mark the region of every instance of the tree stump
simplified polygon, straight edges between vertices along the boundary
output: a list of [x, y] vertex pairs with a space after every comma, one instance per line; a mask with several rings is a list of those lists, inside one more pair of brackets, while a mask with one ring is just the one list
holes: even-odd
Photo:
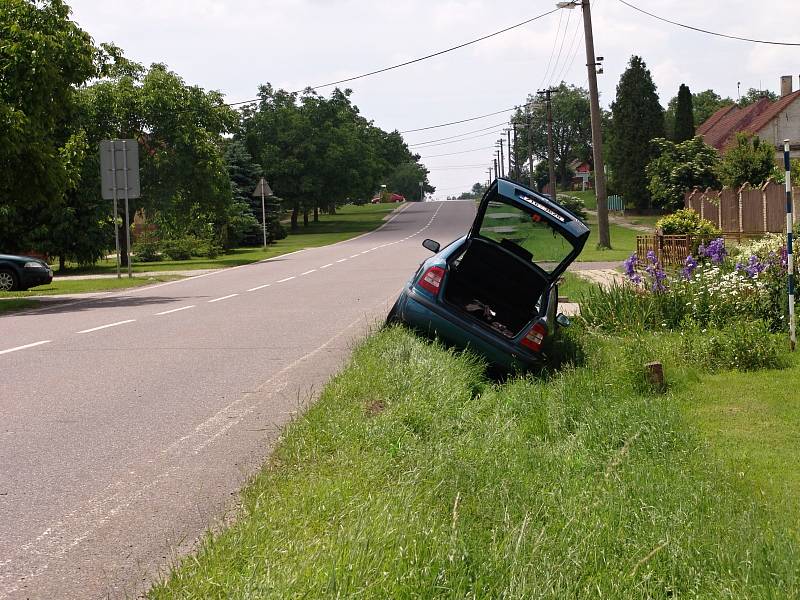
[[658, 392], [663, 392], [666, 388], [662, 363], [657, 361], [644, 364], [646, 378], [651, 387]]

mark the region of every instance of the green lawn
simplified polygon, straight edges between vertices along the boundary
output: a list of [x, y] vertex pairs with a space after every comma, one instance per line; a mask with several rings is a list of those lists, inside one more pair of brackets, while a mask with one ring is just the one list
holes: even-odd
[[566, 272], [563, 276], [563, 280], [559, 286], [559, 296], [566, 296], [570, 302], [575, 302], [579, 300], [582, 293], [596, 285], [584, 278], [570, 272]]
[[8, 299], [0, 301], [0, 314], [14, 312], [36, 307], [39, 303], [35, 300], [21, 299]]
[[[671, 363], [665, 363], [671, 391], [664, 395], [642, 392], [636, 384], [643, 360], [637, 339], [604, 338], [593, 334], [583, 344], [588, 356], [586, 365], [566, 369], [548, 379], [529, 378], [490, 382], [476, 359], [431, 344], [398, 327], [379, 332], [356, 349], [351, 364], [329, 384], [307, 414], [288, 426], [271, 461], [243, 492], [242, 509], [232, 527], [206, 537], [198, 550], [150, 591], [150, 598], [592, 598], [788, 598], [800, 595], [798, 538], [774, 512], [784, 508], [744, 485], [725, 449], [708, 443], [683, 410], [681, 400], [691, 393], [704, 402], [712, 391], [730, 399], [742, 391], [700, 374], [677, 375]], [[779, 406], [793, 399], [787, 394], [758, 409], [759, 416], [769, 406], [770, 444], [777, 455], [796, 442], [796, 424], [784, 429], [788, 410]], [[775, 478], [772, 492], [784, 478], [766, 462], [756, 470]], [[796, 467], [797, 449], [792, 447], [781, 464]], [[764, 373], [761, 381], [783, 378], [785, 372]], [[796, 474], [784, 489], [787, 497], [795, 491]]]
[[6, 298], [17, 298], [31, 296], [65, 294], [74, 294], [112, 290], [149, 285], [155, 283], [170, 281], [182, 278], [179, 276], [165, 275], [145, 277], [134, 277], [130, 279], [125, 274], [121, 279], [111, 278], [102, 279], [60, 280], [55, 280], [49, 285], [32, 288], [26, 291], [6, 292], [0, 292], [0, 304]]
[[599, 261], [617, 261], [621, 262], [630, 256], [630, 254], [636, 250], [636, 237], [642, 233], [613, 223], [609, 225], [609, 230], [612, 248], [611, 250], [602, 250], [597, 248], [598, 241], [597, 222], [596, 217], [590, 217], [587, 223], [590, 228], [591, 232], [583, 251], [579, 256], [577, 260], [586, 262]]
[[800, 359], [793, 353], [791, 368], [779, 372], [767, 371], [752, 373], [724, 373], [705, 377], [701, 383], [692, 387], [682, 394], [682, 407], [690, 423], [703, 432], [709, 445], [752, 496], [760, 498], [773, 508], [773, 514], [800, 539], [800, 431], [800, 402], [797, 392], [800, 387]]
[[594, 210], [596, 209], [596, 196], [593, 190], [588, 190], [586, 191], [570, 191], [558, 192], [563, 194], [580, 198], [584, 203], [587, 209]]
[[[185, 270], [220, 268], [242, 265], [302, 249], [321, 246], [345, 240], [372, 230], [382, 224], [384, 217], [397, 208], [397, 204], [369, 204], [361, 206], [349, 205], [340, 208], [335, 215], [320, 214], [320, 222], [316, 223], [310, 222], [308, 227], [304, 227], [301, 220], [299, 231], [265, 248], [239, 248], [213, 259], [199, 257], [184, 261], [173, 261], [169, 260], [147, 263], [134, 263], [133, 268], [134, 272]], [[79, 274], [112, 273], [116, 272], [116, 263], [112, 260], [103, 260], [93, 267], [81, 268], [71, 264], [62, 274]]]

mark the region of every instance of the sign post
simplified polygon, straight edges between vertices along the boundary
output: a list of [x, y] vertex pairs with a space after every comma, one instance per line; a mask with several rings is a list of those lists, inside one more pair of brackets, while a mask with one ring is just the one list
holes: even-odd
[[789, 314], [790, 340], [791, 351], [795, 351], [796, 345], [796, 326], [794, 292], [794, 270], [793, 247], [793, 218], [791, 173], [790, 154], [790, 139], [784, 140], [784, 156], [786, 200], [787, 254], [788, 286]]
[[263, 246], [265, 249], [267, 245], [266, 222], [265, 197], [274, 195], [266, 180], [262, 177], [259, 182], [253, 193], [253, 197], [258, 197], [260, 194], [262, 209], [262, 226]]
[[134, 139], [118, 140], [101, 140], [100, 147], [101, 177], [102, 198], [113, 200], [115, 243], [117, 255], [117, 276], [120, 277], [120, 258], [121, 252], [119, 236], [119, 227], [117, 226], [119, 193], [122, 191], [125, 213], [124, 223], [126, 234], [126, 253], [129, 278], [132, 276], [130, 240], [130, 230], [129, 199], [140, 198], [140, 186], [138, 152], [138, 143]]

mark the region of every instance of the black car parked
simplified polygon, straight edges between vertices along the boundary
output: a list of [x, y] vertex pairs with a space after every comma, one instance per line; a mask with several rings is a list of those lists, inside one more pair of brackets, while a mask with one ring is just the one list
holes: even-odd
[[53, 272], [47, 263], [37, 258], [32, 257], [0, 254], [0, 291], [23, 291], [35, 286], [46, 285], [52, 282]]

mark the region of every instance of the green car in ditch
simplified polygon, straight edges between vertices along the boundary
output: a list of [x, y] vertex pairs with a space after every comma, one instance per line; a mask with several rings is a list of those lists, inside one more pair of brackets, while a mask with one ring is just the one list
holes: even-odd
[[588, 228], [577, 216], [547, 197], [519, 183], [500, 177], [489, 188], [481, 200], [474, 223], [468, 233], [443, 248], [435, 240], [424, 240], [423, 245], [435, 254], [424, 262], [404, 287], [388, 316], [388, 321], [403, 323], [457, 347], [470, 349], [486, 357], [491, 364], [506, 370], [525, 370], [543, 363], [545, 340], [554, 334], [558, 326], [568, 324], [568, 320], [558, 313], [558, 279], [583, 249], [590, 232]]

